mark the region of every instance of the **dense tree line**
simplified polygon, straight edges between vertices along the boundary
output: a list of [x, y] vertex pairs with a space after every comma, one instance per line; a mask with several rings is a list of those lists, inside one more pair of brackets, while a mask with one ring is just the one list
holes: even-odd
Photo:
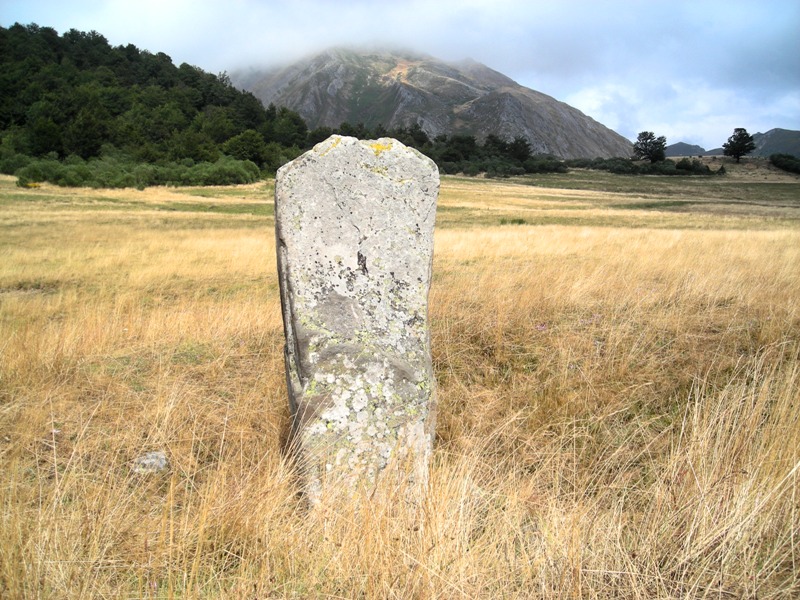
[[698, 159], [691, 159], [684, 157], [677, 161], [666, 159], [654, 162], [633, 160], [624, 158], [571, 159], [566, 161], [567, 167], [607, 171], [611, 173], [623, 175], [700, 175], [725, 174], [724, 166], [713, 172], [708, 166]]
[[[36, 180], [45, 175], [65, 178], [63, 184], [144, 185], [155, 183], [191, 183], [195, 175], [199, 182], [238, 179], [249, 181], [273, 170], [298, 154], [307, 142], [307, 126], [298, 114], [285, 108], [265, 107], [251, 94], [235, 89], [225, 74], [215, 76], [189, 64], [174, 65], [170, 57], [162, 53], [153, 54], [132, 45], [112, 47], [100, 33], [71, 30], [61, 35], [51, 28], [17, 24], [0, 30], [0, 171]], [[99, 181], [91, 181], [94, 171], [105, 174]]]
[[313, 130], [309, 133], [309, 140], [312, 144], [325, 139], [333, 133], [352, 136], [362, 139], [392, 137], [432, 158], [443, 173], [450, 174], [463, 173], [469, 175], [484, 173], [489, 176], [504, 177], [529, 173], [566, 172], [567, 168], [564, 161], [548, 155], [533, 155], [529, 142], [519, 136], [508, 142], [493, 134], [488, 135], [482, 143], [474, 136], [465, 134], [441, 135], [431, 139], [417, 122], [409, 126], [389, 129], [379, 125], [372, 129], [366, 127], [361, 123], [355, 125], [345, 122], [335, 129], [324, 127]]

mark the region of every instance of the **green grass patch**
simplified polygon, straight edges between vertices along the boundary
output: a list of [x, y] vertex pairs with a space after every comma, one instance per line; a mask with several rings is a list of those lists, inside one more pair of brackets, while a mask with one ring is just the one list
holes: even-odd
[[680, 200], [666, 200], [664, 201], [643, 202], [635, 203], [628, 203], [612, 205], [612, 208], [631, 210], [666, 210], [676, 208], [684, 208], [696, 204], [696, 202]]
[[223, 187], [195, 187], [177, 190], [175, 190], [179, 193], [194, 197], [213, 198], [237, 198], [258, 200], [266, 197], [272, 198], [274, 194], [274, 182], [270, 181], [262, 187], [256, 189], [248, 187], [233, 187], [229, 188]]
[[192, 212], [237, 215], [274, 216], [274, 204], [265, 202], [261, 203], [212, 204], [198, 203], [188, 203], [176, 202], [174, 203], [164, 203], [153, 205], [153, 209], [165, 211]]
[[748, 181], [730, 178], [704, 178], [686, 176], [620, 175], [600, 171], [572, 170], [565, 174], [550, 174], [519, 177], [512, 179], [514, 183], [544, 188], [606, 192], [617, 194], [653, 195], [662, 196], [690, 196], [698, 199], [757, 200], [789, 202], [800, 205], [800, 196], [797, 182]]

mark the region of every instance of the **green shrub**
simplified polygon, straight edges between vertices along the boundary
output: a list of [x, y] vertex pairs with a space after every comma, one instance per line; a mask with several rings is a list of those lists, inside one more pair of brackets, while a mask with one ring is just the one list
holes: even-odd
[[454, 162], [447, 161], [439, 164], [439, 167], [442, 172], [446, 174], [456, 174], [460, 172], [460, 168], [458, 163]]
[[179, 179], [183, 185], [228, 185], [244, 183], [253, 183], [260, 178], [260, 170], [256, 164], [248, 160], [243, 161], [228, 157], [223, 157], [213, 163], [200, 163], [180, 174]]
[[54, 183], [62, 176], [63, 166], [58, 161], [49, 159], [40, 159], [34, 160], [14, 173], [18, 178], [18, 185], [27, 185], [31, 183], [35, 183], [50, 182]]
[[14, 175], [19, 170], [28, 165], [32, 160], [29, 156], [22, 154], [11, 154], [0, 160], [0, 173], [8, 175]]
[[157, 174], [158, 170], [155, 165], [147, 164], [139, 164], [134, 167], [132, 173], [133, 187], [139, 189], [143, 189], [148, 186], [154, 185], [157, 180]]
[[570, 159], [564, 162], [567, 167], [585, 169], [592, 168], [592, 160], [587, 158], [578, 158], [576, 159]]
[[676, 167], [676, 163], [673, 161], [668, 159], [666, 160], [654, 163], [643, 163], [639, 165], [639, 173], [643, 174], [660, 175], [675, 175], [686, 174], [686, 172], [679, 171]]
[[115, 188], [135, 187], [141, 189], [148, 186], [161, 185], [226, 185], [257, 182], [261, 177], [261, 171], [253, 161], [223, 157], [215, 162], [182, 161], [158, 164], [137, 163], [132, 161], [117, 159], [111, 155], [86, 161], [79, 157], [70, 157], [63, 162], [50, 159], [30, 160], [14, 171], [20, 186], [26, 186], [33, 183], [48, 182], [61, 186], [70, 187], [81, 186]]
[[61, 171], [58, 179], [53, 182], [57, 185], [64, 187], [80, 187], [89, 185], [93, 178], [92, 169], [79, 158], [79, 162], [74, 161], [69, 165], [64, 165]]
[[690, 160], [685, 158], [677, 163], [668, 159], [653, 163], [636, 161], [625, 158], [617, 157], [608, 159], [602, 158], [596, 158], [592, 160], [584, 159], [576, 159], [565, 161], [565, 165], [570, 167], [603, 170], [616, 174], [631, 175], [708, 175], [712, 173], [710, 169], [699, 160]]
[[676, 169], [684, 171], [690, 174], [709, 174], [710, 170], [708, 166], [703, 164], [702, 162], [696, 159], [689, 160], [688, 158], [682, 158], [675, 166]]
[[467, 163], [463, 168], [464, 174], [470, 176], [477, 176], [481, 171], [479, 165], [472, 163]]
[[800, 174], [800, 158], [787, 154], [772, 154], [769, 159], [772, 165], [780, 169], [788, 172]]
[[249, 160], [257, 164], [264, 164], [269, 157], [270, 151], [267, 147], [263, 137], [257, 132], [251, 129], [249, 129], [231, 138], [224, 143], [222, 147], [224, 152], [231, 157], [241, 160]]
[[597, 168], [608, 171], [615, 174], [636, 174], [642, 172], [637, 165], [631, 160], [620, 158], [611, 158], [613, 159], [608, 159]]
[[528, 158], [523, 165], [525, 173], [565, 173], [568, 171], [567, 164], [563, 161], [551, 156], [541, 155]]

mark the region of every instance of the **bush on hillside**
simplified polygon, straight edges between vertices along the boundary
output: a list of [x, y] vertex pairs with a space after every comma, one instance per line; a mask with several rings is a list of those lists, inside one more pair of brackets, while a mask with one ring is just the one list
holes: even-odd
[[788, 172], [800, 174], [800, 158], [787, 154], [772, 154], [769, 159], [771, 164], [780, 169]]
[[252, 161], [223, 156], [214, 162], [195, 162], [191, 160], [157, 164], [140, 163], [109, 156], [86, 161], [78, 156], [62, 162], [51, 158], [32, 160], [12, 173], [18, 177], [17, 185], [24, 187], [32, 184], [46, 182], [65, 187], [121, 188], [130, 187], [142, 188], [156, 185], [179, 186], [207, 186], [240, 184], [257, 182], [262, 176], [261, 169]]
[[697, 158], [692, 160], [685, 158], [678, 162], [668, 159], [656, 162], [635, 161], [627, 158], [617, 157], [613, 158], [575, 159], [565, 161], [565, 167], [601, 170], [616, 174], [629, 175], [709, 175], [713, 172]]
[[566, 173], [568, 169], [565, 162], [550, 155], [537, 155], [531, 157], [524, 161], [523, 165], [525, 172], [533, 174], [538, 173]]
[[676, 169], [687, 172], [689, 174], [708, 174], [711, 172], [709, 167], [696, 159], [682, 158], [675, 166]]

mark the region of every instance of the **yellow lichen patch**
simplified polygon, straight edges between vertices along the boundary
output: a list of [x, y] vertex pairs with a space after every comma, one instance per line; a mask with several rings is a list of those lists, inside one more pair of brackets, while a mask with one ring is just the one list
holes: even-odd
[[[383, 176], [388, 176], [388, 167], [381, 165], [372, 166], [366, 163], [363, 163], [362, 167], [376, 174]], [[380, 154], [376, 150], [376, 155]]]
[[392, 149], [392, 142], [386, 143], [375, 142], [369, 145], [373, 150], [376, 156], [380, 156], [380, 154], [384, 152]]
[[[330, 152], [340, 144], [341, 140], [341, 136], [335, 136], [330, 146], [320, 153], [322, 157], [323, 156], [324, 156]], [[315, 149], [316, 151], [316, 146]]]

